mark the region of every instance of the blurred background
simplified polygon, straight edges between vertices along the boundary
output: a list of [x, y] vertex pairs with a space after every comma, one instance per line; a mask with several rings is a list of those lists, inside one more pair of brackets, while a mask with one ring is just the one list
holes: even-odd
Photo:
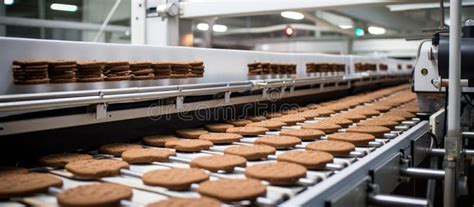
[[[410, 59], [416, 56], [416, 50], [421, 38], [430, 38], [434, 30], [440, 29], [441, 13], [439, 1], [418, 1], [414, 3], [407, 1], [359, 1], [363, 3], [349, 6], [333, 6], [322, 8], [306, 8], [295, 10], [264, 11], [210, 16], [203, 16], [180, 18], [180, 26], [189, 25], [186, 33], [180, 34], [179, 45], [184, 46], [283, 52], [327, 53], [332, 54], [367, 54]], [[0, 11], [0, 36], [78, 41], [93, 41], [111, 43], [132, 43], [132, 6], [137, 1], [97, 0], [1, 0]], [[463, 20], [469, 19], [474, 13], [474, 1], [463, 1]], [[180, 13], [192, 11], [183, 9], [198, 5], [203, 1], [180, 1]], [[444, 23], [449, 26], [449, 10], [448, 3], [446, 3]], [[101, 35], [96, 36], [107, 16], [111, 16]], [[202, 12], [212, 13], [212, 7], [204, 6]], [[212, 3], [224, 5], [229, 1], [223, 0]], [[158, 28], [154, 34], [158, 36], [163, 34]], [[242, 4], [250, 4], [251, 1], [242, 1]], [[298, 5], [298, 0], [292, 3]], [[337, 3], [345, 1], [333, 1]]]

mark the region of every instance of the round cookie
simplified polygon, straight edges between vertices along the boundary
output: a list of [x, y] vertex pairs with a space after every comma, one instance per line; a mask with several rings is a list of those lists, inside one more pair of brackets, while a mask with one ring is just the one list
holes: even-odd
[[281, 111], [281, 114], [285, 115], [294, 114], [298, 113], [299, 112], [298, 108], [289, 108], [291, 109], [286, 109]]
[[335, 124], [341, 126], [342, 128], [346, 128], [352, 124], [354, 122], [348, 119], [337, 117], [330, 117], [325, 119], [324, 119], [319, 122], [326, 123]]
[[199, 129], [181, 129], [176, 131], [176, 134], [180, 137], [192, 139], [198, 139], [200, 135], [209, 133], [205, 130], [201, 128], [197, 128]]
[[168, 161], [169, 156], [175, 156], [176, 152], [166, 149], [140, 148], [142, 149], [131, 149], [126, 151], [122, 153], [122, 160], [130, 164], [143, 163], [161, 162]]
[[242, 127], [247, 125], [248, 124], [252, 123], [253, 121], [246, 119], [239, 119], [241, 120], [237, 120], [227, 121], [227, 123], [231, 124], [236, 127]]
[[366, 133], [371, 134], [376, 137], [383, 137], [385, 133], [391, 132], [390, 131], [390, 129], [386, 127], [380, 126], [357, 126], [355, 127], [351, 127], [346, 130], [346, 132], [347, 132]]
[[159, 170], [153, 170], [146, 173], [142, 176], [143, 183], [147, 185], [154, 186], [159, 186], [167, 188], [173, 190], [184, 190], [188, 189], [194, 183], [199, 183], [209, 179], [209, 175], [204, 172], [203, 170], [195, 168], [171, 168], [173, 169]]
[[42, 165], [52, 167], [63, 167], [70, 162], [81, 160], [92, 159], [94, 158], [90, 155], [89, 154], [69, 153], [62, 153], [60, 154], [55, 154], [44, 156], [39, 159], [39, 163]]
[[267, 158], [268, 155], [272, 155], [275, 154], [276, 150], [274, 147], [266, 145], [240, 145], [238, 146], [233, 146], [229, 147], [224, 150], [224, 154], [235, 155], [243, 157], [248, 160], [256, 160], [263, 159]]
[[246, 159], [242, 157], [234, 155], [230, 155], [226, 154], [228, 155], [219, 155], [203, 156], [195, 158], [190, 162], [190, 166], [192, 167], [201, 168], [208, 170], [212, 172], [216, 172], [220, 170], [227, 172], [233, 172], [234, 168], [237, 167], [245, 167], [246, 165]]
[[5, 176], [0, 176], [0, 199], [6, 199], [12, 197], [29, 196], [38, 193], [43, 192], [47, 192], [49, 187], [55, 186], [56, 187], [61, 187], [63, 183], [61, 179], [51, 175], [43, 173], [28, 173], [26, 174], [20, 174]]
[[336, 117], [350, 120], [354, 122], [358, 122], [362, 120], [367, 119], [368, 118], [364, 115], [355, 113], [348, 112], [350, 113], [344, 113], [333, 116]]
[[82, 160], [71, 162], [66, 164], [65, 168], [76, 176], [80, 178], [87, 179], [93, 179], [110, 176], [114, 176], [120, 174], [120, 169], [124, 169], [129, 167], [128, 163], [120, 160], [104, 159], [96, 160], [98, 159], [91, 159], [87, 160]]
[[131, 188], [126, 186], [116, 184], [106, 183], [101, 183], [99, 184], [95, 184], [83, 185], [65, 190], [57, 195], [57, 199], [58, 203], [62, 206], [82, 206], [87, 207], [110, 206], [119, 206], [121, 200], [124, 199], [128, 200], [132, 198], [133, 193]]
[[330, 115], [335, 113], [335, 111], [322, 107], [320, 108], [314, 109], [313, 112], [319, 114], [319, 116], [324, 117], [330, 116]]
[[299, 122], [303, 122], [307, 119], [303, 116], [300, 116], [296, 114], [291, 114], [293, 115], [287, 115], [271, 119], [271, 120], [276, 121], [282, 122], [288, 125], [295, 125]]
[[284, 136], [291, 136], [296, 137], [304, 141], [311, 140], [319, 139], [322, 136], [326, 134], [323, 131], [315, 129], [292, 129], [290, 130], [285, 130], [280, 132], [279, 135]]
[[0, 177], [3, 176], [8, 176], [12, 175], [25, 174], [29, 172], [29, 170], [25, 168], [20, 167], [6, 166], [0, 166]]
[[234, 128], [229, 128], [225, 131], [228, 133], [232, 133], [239, 134], [243, 136], [254, 136], [263, 135], [266, 133], [264, 132], [270, 131], [266, 128], [262, 127], [232, 127]]
[[234, 125], [226, 123], [216, 123], [212, 124], [209, 124], [205, 125], [205, 127], [208, 131], [213, 132], [226, 132], [227, 129], [233, 127], [234, 127]]
[[325, 168], [326, 164], [332, 162], [334, 158], [332, 154], [326, 152], [318, 151], [305, 151], [296, 150], [292, 151], [286, 152], [278, 156], [277, 160], [280, 161], [289, 162], [297, 164], [304, 166], [309, 169], [321, 169]]
[[314, 109], [316, 109], [321, 106], [319, 104], [311, 103], [306, 106], [306, 107], [311, 110]]
[[266, 120], [266, 117], [264, 116], [254, 116], [252, 117], [248, 117], [248, 119], [254, 122], [258, 122], [261, 121]]
[[213, 146], [212, 142], [205, 140], [198, 140], [190, 139], [192, 140], [186, 139], [182, 139], [174, 141], [169, 141], [165, 143], [165, 147], [170, 148], [172, 148], [179, 152], [199, 152], [202, 150], [206, 150]]
[[291, 136], [265, 136], [257, 139], [254, 143], [257, 144], [268, 145], [276, 148], [277, 149], [283, 149], [292, 148], [296, 146], [294, 145], [301, 144], [301, 140], [299, 138]]
[[211, 180], [201, 183], [197, 190], [200, 194], [205, 196], [212, 197], [225, 202], [229, 202], [249, 200], [251, 201], [256, 200], [257, 197], [262, 196], [266, 194], [266, 186], [259, 181], [254, 179], [247, 179], [243, 180], [235, 179], [219, 179], [217, 180]]
[[405, 120], [405, 118], [399, 116], [391, 115], [387, 115], [383, 114], [379, 116], [378, 116], [372, 119], [375, 120], [379, 120], [392, 121], [400, 123], [401, 122]]
[[381, 126], [386, 127], [392, 129], [394, 129], [398, 124], [397, 122], [388, 120], [377, 119], [374, 119], [370, 120], [365, 120], [358, 123], [357, 126]]
[[412, 113], [398, 109], [393, 109], [389, 111], [383, 114], [386, 115], [392, 115], [402, 117], [406, 119], [411, 119], [416, 117], [417, 116]]
[[355, 113], [363, 115], [369, 117], [375, 116], [380, 114], [380, 112], [373, 109], [371, 109], [367, 107], [360, 107], [362, 108], [357, 108], [349, 112], [354, 113]]
[[319, 151], [327, 152], [335, 156], [344, 156], [349, 155], [349, 153], [355, 149], [355, 145], [352, 144], [347, 142], [339, 141], [335, 141], [319, 140], [314, 142], [307, 144], [305, 148], [308, 150], [312, 150]]
[[304, 119], [312, 119], [319, 116], [319, 113], [317, 111], [313, 110], [306, 110], [308, 111], [301, 112], [296, 115], [306, 118]]
[[116, 156], [121, 156], [122, 153], [127, 150], [132, 149], [138, 149], [143, 147], [137, 144], [119, 143], [115, 143], [113, 144], [102, 145], [99, 149], [100, 152], [106, 154], [108, 154]]
[[283, 114], [278, 112], [270, 112], [272, 113], [267, 113], [266, 115], [266, 119], [267, 117], [269, 119], [283, 116]]
[[392, 107], [388, 105], [385, 105], [377, 103], [376, 104], [370, 105], [370, 109], [371, 108], [378, 111], [382, 112], [386, 112], [390, 110]]
[[240, 141], [240, 140], [243, 136], [239, 134], [229, 133], [207, 133], [209, 134], [204, 134], [199, 136], [199, 139], [204, 140], [210, 141], [214, 144], [230, 144], [234, 142]]
[[179, 139], [175, 136], [171, 135], [155, 135], [153, 136], [148, 136], [143, 138], [144, 143], [151, 146], [162, 147], [164, 147], [166, 142], [169, 141], [175, 141]]
[[179, 198], [171, 197], [173, 198], [168, 198], [168, 199], [153, 203], [147, 205], [147, 207], [221, 207], [222, 203], [215, 199], [211, 198], [204, 197], [198, 198]]
[[270, 130], [278, 130], [282, 128], [282, 126], [283, 126], [287, 125], [283, 122], [271, 120], [263, 120], [265, 121], [258, 122], [254, 122], [246, 125], [246, 127], [261, 127], [266, 128]]
[[247, 167], [245, 173], [245, 177], [251, 178], [268, 181], [270, 183], [274, 185], [292, 185], [296, 183], [300, 178], [306, 177], [306, 168], [300, 165], [286, 162], [278, 162], [276, 163], [271, 163], [257, 164]]
[[328, 135], [328, 140], [344, 141], [347, 142], [354, 144], [356, 146], [367, 146], [370, 141], [374, 141], [375, 139], [375, 137], [373, 135], [364, 133], [358, 133], [349, 132], [345, 133], [336, 133]]
[[350, 105], [349, 104], [341, 103], [335, 103], [337, 104], [332, 104], [324, 107], [324, 108], [335, 111], [335, 112], [339, 112], [343, 110], [349, 109], [350, 107]]
[[336, 124], [324, 122], [317, 122], [313, 124], [305, 124], [301, 126], [301, 128], [306, 129], [315, 129], [323, 131], [326, 133], [332, 133], [336, 132], [343, 127], [340, 127], [342, 126]]

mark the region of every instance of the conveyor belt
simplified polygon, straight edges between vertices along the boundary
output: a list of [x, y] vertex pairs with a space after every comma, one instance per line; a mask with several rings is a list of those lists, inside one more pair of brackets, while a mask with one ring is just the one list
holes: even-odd
[[[256, 201], [258, 205], [275, 205], [292, 203], [300, 205], [303, 203], [293, 202], [301, 193], [306, 192], [305, 195], [313, 191], [315, 187], [322, 185], [329, 185], [326, 180], [342, 172], [353, 171], [358, 171], [352, 165], [362, 166], [360, 163], [365, 163], [373, 159], [372, 154], [377, 154], [379, 149], [392, 142], [398, 143], [401, 139], [405, 139], [413, 133], [419, 133], [420, 127], [427, 124], [414, 117], [414, 119], [403, 122], [392, 131], [386, 134], [382, 137], [377, 137], [375, 141], [369, 143], [369, 145], [364, 147], [358, 147], [347, 156], [340, 157], [336, 157], [332, 163], [328, 163], [323, 170], [308, 170], [306, 177], [301, 179], [294, 186], [274, 186], [264, 181], [262, 181], [267, 187], [267, 194], [263, 197], [259, 197]], [[257, 137], [245, 137], [238, 142], [228, 145], [215, 145], [208, 150], [204, 150], [199, 153], [182, 153], [178, 152], [176, 156], [170, 158], [169, 162], [154, 162], [153, 164], [141, 165], [130, 165], [130, 169], [121, 171], [122, 175], [118, 176], [101, 178], [100, 182], [118, 183], [129, 186], [134, 188], [134, 195], [131, 201], [123, 201], [122, 206], [135, 205], [145, 205], [154, 201], [165, 199], [169, 196], [182, 197], [199, 197], [199, 193], [195, 192], [199, 184], [193, 184], [191, 188], [187, 191], [174, 191], [159, 187], [146, 186], [141, 182], [140, 175], [148, 171], [156, 169], [181, 168], [185, 168], [189, 167], [188, 163], [193, 159], [200, 156], [207, 156], [215, 154], [223, 154], [224, 149], [231, 146], [252, 144]], [[66, 189], [74, 186], [92, 183], [89, 181], [79, 181], [74, 179], [73, 175], [65, 170], [40, 167], [34, 170], [47, 170], [51, 174], [61, 177], [65, 184], [63, 188]], [[53, 191], [46, 194], [40, 194], [26, 198], [15, 198], [14, 201], [18, 201], [23, 203], [42, 202], [55, 205], [56, 203]], [[224, 178], [233, 179], [244, 179], [245, 168], [236, 167], [233, 173], [205, 171], [210, 175], [211, 179], [220, 179]], [[314, 120], [309, 120], [285, 127], [278, 131], [271, 131], [266, 133], [266, 135], [278, 135], [281, 130], [296, 129], [300, 128], [304, 124], [313, 123], [328, 117], [315, 117]], [[248, 161], [246, 166], [269, 162], [276, 162], [276, 157], [281, 154], [290, 150], [277, 150], [276, 154], [268, 156], [268, 159], [259, 161]], [[121, 159], [110, 155], [101, 154], [96, 151], [89, 152], [97, 158], [106, 159]], [[304, 141], [295, 147], [296, 150], [303, 150], [308, 141]], [[246, 201], [238, 203], [231, 204], [244, 205], [250, 204]], [[0, 202], [0, 206], [9, 202]], [[327, 135], [320, 138], [327, 139]], [[345, 128], [338, 131], [343, 132]]]

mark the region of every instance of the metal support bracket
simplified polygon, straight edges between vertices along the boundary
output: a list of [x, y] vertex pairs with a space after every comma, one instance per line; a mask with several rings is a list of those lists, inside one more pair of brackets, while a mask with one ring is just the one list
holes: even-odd
[[263, 88], [262, 93], [262, 98], [264, 98], [264, 99], [268, 97], [268, 88], [264, 87], [266, 88]]
[[226, 104], [230, 104], [231, 102], [231, 93], [233, 92], [227, 91], [229, 92], [225, 92], [224, 97], [224, 103]]
[[178, 110], [183, 108], [184, 102], [184, 96], [177, 96], [176, 99], [176, 109]]
[[383, 164], [376, 168], [372, 170], [373, 172], [373, 183], [377, 184], [379, 187], [379, 192], [382, 193], [391, 193], [398, 186], [400, 182], [399, 177], [400, 179], [400, 163], [401, 155], [402, 154], [398, 153], [394, 155]]
[[279, 98], [283, 98], [285, 94], [285, 91], [287, 87], [285, 86], [281, 87], [280, 91], [281, 89], [280, 93]]
[[107, 103], [102, 103], [104, 104], [97, 104], [96, 107], [96, 119], [100, 119], [107, 118], [107, 105], [108, 107]]

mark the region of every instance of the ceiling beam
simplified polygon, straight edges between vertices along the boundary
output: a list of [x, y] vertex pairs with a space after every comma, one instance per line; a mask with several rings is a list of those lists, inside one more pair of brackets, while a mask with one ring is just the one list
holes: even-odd
[[184, 0], [180, 2], [180, 18], [196, 18], [219, 17], [241, 16], [260, 15], [272, 13], [287, 10], [296, 10], [321, 9], [348, 8], [386, 5], [389, 4], [397, 4], [409, 2], [427, 2], [420, 0], [351, 0], [320, 0], [316, 1], [312, 0], [300, 0], [296, 1], [282, 0], [222, 0], [217, 3], [214, 1], [206, 1]]

